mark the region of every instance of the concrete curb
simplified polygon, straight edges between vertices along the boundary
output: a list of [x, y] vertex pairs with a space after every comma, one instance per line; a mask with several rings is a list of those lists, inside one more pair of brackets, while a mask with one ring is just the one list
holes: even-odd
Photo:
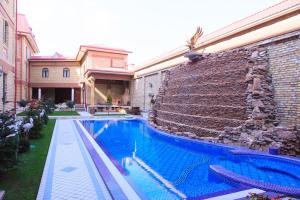
[[5, 191], [0, 191], [0, 200], [3, 200], [4, 199]]

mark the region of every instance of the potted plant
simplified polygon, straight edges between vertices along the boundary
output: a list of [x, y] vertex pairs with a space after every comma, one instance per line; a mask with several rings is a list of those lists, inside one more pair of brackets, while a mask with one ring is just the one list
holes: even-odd
[[109, 95], [107, 97], [107, 104], [108, 110], [108, 114], [109, 116], [110, 109], [112, 105], [112, 97], [113, 96]]
[[24, 111], [26, 106], [27, 106], [28, 102], [27, 100], [21, 99], [22, 100], [18, 101], [18, 105], [22, 108], [23, 108], [23, 112]]

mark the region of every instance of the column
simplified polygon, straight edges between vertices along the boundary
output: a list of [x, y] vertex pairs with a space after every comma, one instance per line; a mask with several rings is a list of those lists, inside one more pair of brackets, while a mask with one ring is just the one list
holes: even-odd
[[41, 88], [38, 88], [38, 100], [41, 100], [42, 96]]
[[74, 101], [74, 88], [71, 88], [71, 101]]
[[90, 94], [91, 98], [90, 100], [91, 104], [91, 107], [94, 107], [95, 103], [95, 79], [92, 78], [91, 81], [91, 86], [90, 84], [91, 88], [91, 96]]

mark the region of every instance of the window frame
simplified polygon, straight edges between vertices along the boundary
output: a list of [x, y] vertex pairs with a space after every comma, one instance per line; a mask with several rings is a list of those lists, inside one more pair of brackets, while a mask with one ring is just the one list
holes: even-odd
[[48, 78], [49, 76], [49, 69], [47, 68], [42, 68], [42, 78]]
[[2, 90], [3, 88], [2, 95], [2, 103], [5, 104], [7, 103], [7, 86], [8, 88], [7, 82], [8, 78], [7, 73], [3, 73], [2, 76], [3, 78], [2, 82], [3, 86]]
[[9, 25], [7, 20], [3, 19], [3, 45], [4, 43], [7, 47], [9, 43]]
[[63, 68], [63, 77], [65, 78], [69, 78], [70, 76], [70, 69], [68, 68]]

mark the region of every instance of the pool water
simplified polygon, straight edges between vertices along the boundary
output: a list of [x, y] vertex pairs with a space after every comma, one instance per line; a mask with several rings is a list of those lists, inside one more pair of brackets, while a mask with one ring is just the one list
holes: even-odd
[[208, 194], [241, 188], [242, 186], [237, 183], [226, 181], [217, 177], [210, 172], [209, 165], [219, 165], [231, 171], [260, 181], [292, 187], [300, 188], [300, 169], [299, 165], [287, 161], [252, 155], [235, 155], [231, 152], [234, 148], [202, 142], [194, 141], [172, 136], [157, 130], [149, 126], [145, 121], [136, 119], [132, 120], [121, 120], [114, 119], [110, 120], [91, 120], [81, 121], [82, 124], [108, 156], [129, 183], [143, 199], [175, 199], [196, 198]]

